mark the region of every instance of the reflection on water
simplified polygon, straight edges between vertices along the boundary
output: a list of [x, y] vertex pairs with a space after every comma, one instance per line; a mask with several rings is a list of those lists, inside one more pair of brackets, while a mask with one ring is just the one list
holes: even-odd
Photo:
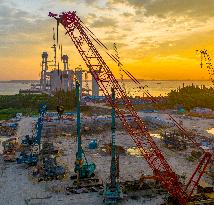
[[214, 128], [210, 128], [212, 129], [206, 130], [209, 134], [210, 134], [214, 135]]
[[[127, 154], [129, 154], [129, 155], [138, 157], [142, 156], [142, 154], [140, 150], [138, 150], [140, 149], [136, 147], [132, 147], [127, 149]], [[159, 134], [150, 134], [151, 136], [152, 137], [160, 139], [161, 137], [161, 135]], [[143, 153], [143, 150], [142, 151]]]
[[22, 83], [1, 83], [0, 81], [0, 95], [11, 95], [18, 94], [20, 89], [30, 89], [31, 85], [31, 83], [24, 84]]
[[[160, 94], [164, 96], [171, 91], [183, 86], [183, 83], [186, 87], [188, 85], [192, 85], [192, 83], [199, 86], [204, 85], [207, 87], [211, 87], [213, 82], [209, 81], [157, 81], [139, 80], [142, 86], [146, 85], [148, 86], [148, 90], [151, 95], [155, 96], [159, 96]], [[5, 95], [7, 94], [11, 95], [19, 93], [19, 89], [29, 89], [31, 83], [25, 83], [27, 84], [19, 83], [1, 83], [0, 81], [0, 95]], [[128, 92], [133, 96], [140, 96], [142, 97], [144, 92], [139, 92], [139, 90], [134, 82], [129, 80], [130, 81], [124, 80], [127, 91]], [[90, 82], [88, 83], [89, 89], [92, 89], [92, 83]], [[87, 82], [83, 81], [83, 87], [86, 88], [86, 83]], [[102, 95], [102, 92], [99, 93]], [[90, 93], [91, 95], [91, 90]]]
[[151, 137], [152, 135], [152, 137], [160, 139], [161, 137], [161, 135], [159, 134], [150, 134]]
[[140, 150], [136, 147], [132, 147], [127, 149], [127, 154], [132, 155], [130, 156], [135, 156], [140, 157], [141, 155], [141, 154]]

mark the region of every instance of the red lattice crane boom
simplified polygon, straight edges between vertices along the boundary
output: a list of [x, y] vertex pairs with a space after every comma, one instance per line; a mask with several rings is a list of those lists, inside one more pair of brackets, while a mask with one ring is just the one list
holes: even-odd
[[[194, 144], [198, 149], [202, 150], [203, 154], [194, 172], [190, 178], [186, 186], [185, 185], [185, 190], [188, 194], [188, 198], [190, 198], [195, 188], [198, 184], [200, 179], [206, 170], [206, 169], [211, 161], [212, 156], [210, 152], [205, 151], [204, 149], [200, 147], [200, 144], [196, 142], [188, 132], [171, 116], [173, 115], [168, 114], [170, 118], [174, 123], [175, 125], [186, 137], [183, 138], [186, 138]], [[142, 86], [140, 82], [128, 71], [127, 70], [123, 70], [132, 80], [134, 82], [138, 85], [140, 90], [145, 88], [145, 86]], [[158, 102], [149, 92], [145, 90], [144, 92], [149, 99], [154, 103], [158, 103]]]
[[[143, 122], [134, 109], [128, 98], [111, 71], [92, 42], [91, 38], [97, 42], [100, 45], [104, 46], [99, 40], [94, 38], [90, 33], [92, 33], [83, 23], [76, 14], [76, 12], [72, 12], [64, 12], [60, 15], [54, 14], [50, 12], [48, 16], [55, 18], [58, 22], [62, 24], [66, 30], [66, 32], [70, 37], [85, 63], [91, 73], [101, 89], [109, 103], [114, 106], [118, 117], [119, 117], [130, 136], [133, 140], [143, 156], [161, 183], [176, 200], [181, 204], [186, 204], [188, 199], [188, 195], [183, 186], [179, 181], [177, 176], [165, 159], [163, 155], [153, 140]], [[117, 103], [119, 99], [122, 100], [126, 110], [131, 114], [133, 118], [135, 123], [131, 123], [126, 119], [124, 110], [120, 108]], [[116, 96], [115, 103], [112, 103], [111, 94], [111, 89], [114, 88]], [[206, 168], [203, 164], [202, 169]], [[89, 35], [86, 34], [90, 31]]]

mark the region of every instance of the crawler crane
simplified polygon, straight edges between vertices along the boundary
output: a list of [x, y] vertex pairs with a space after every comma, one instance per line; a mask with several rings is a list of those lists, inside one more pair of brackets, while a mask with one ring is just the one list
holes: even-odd
[[[62, 12], [60, 15], [49, 12], [49, 16], [58, 21], [65, 28], [66, 32], [70, 37], [89, 70], [103, 92], [108, 102], [114, 107], [118, 117], [122, 122], [125, 128], [135, 143], [144, 158], [153, 171], [154, 174], [158, 179], [162, 185], [176, 201], [181, 205], [187, 204], [194, 190], [205, 171], [211, 159], [212, 155], [207, 152], [203, 159], [199, 164], [193, 174], [189, 182], [186, 186], [182, 184], [177, 176], [168, 163], [150, 135], [144, 123], [135, 110], [129, 100], [124, 91], [121, 87], [110, 69], [92, 42], [94, 40], [100, 45], [104, 45], [97, 39], [91, 36], [94, 34], [84, 24], [76, 14], [76, 12], [69, 12]], [[113, 104], [111, 99], [111, 88], [115, 89], [115, 99], [121, 98], [120, 99], [125, 107], [126, 112], [132, 115], [135, 123], [132, 123], [127, 120], [125, 116], [124, 109], [121, 109], [117, 103]], [[114, 60], [117, 61], [116, 57]]]

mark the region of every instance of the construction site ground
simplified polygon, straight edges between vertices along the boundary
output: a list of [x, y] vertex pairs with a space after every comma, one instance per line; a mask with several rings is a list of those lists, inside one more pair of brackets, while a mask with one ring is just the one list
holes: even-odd
[[[38, 182], [30, 176], [31, 169], [24, 165], [17, 165], [16, 162], [10, 163], [5, 163], [0, 155], [0, 205], [44, 205], [48, 204], [55, 205], [87, 205], [99, 205], [103, 204], [103, 197], [98, 193], [67, 194], [65, 188], [71, 184], [69, 177], [73, 172], [75, 159], [76, 147], [76, 142], [75, 135], [67, 133], [62, 135], [54, 136], [47, 136], [42, 140], [52, 141], [56, 147], [60, 150], [60, 156], [58, 159], [58, 163], [65, 166], [68, 174], [64, 180], [57, 180], [45, 182]], [[121, 181], [134, 180], [140, 178], [142, 174], [147, 175], [152, 175], [152, 171], [143, 158], [141, 157], [132, 140], [126, 132], [122, 130], [116, 132], [116, 144], [120, 146], [124, 149], [125, 153], [120, 155], [120, 177]], [[105, 130], [97, 135], [94, 131], [89, 135], [84, 134], [82, 138], [83, 140], [83, 146], [86, 155], [89, 161], [93, 161], [97, 165], [96, 172], [97, 176], [104, 182], [109, 177], [110, 171], [110, 164], [111, 156], [106, 152], [104, 145], [110, 143], [111, 134], [111, 130], [107, 131]], [[165, 147], [158, 134], [160, 130], [154, 131], [153, 129], [152, 133], [155, 141], [163, 153], [170, 165], [177, 174], [185, 176], [187, 182], [194, 170], [197, 164], [197, 160], [192, 162], [187, 159], [190, 155], [193, 148], [181, 151], [171, 150]], [[188, 129], [194, 131], [201, 136], [204, 136], [211, 139], [214, 139], [214, 133], [206, 131], [214, 127], [214, 119], [208, 119], [188, 117], [179, 115], [172, 115], [177, 119], [183, 121], [183, 126]], [[140, 204], [151, 205], [159, 205], [163, 203], [166, 194], [155, 194], [145, 195], [144, 191], [140, 191], [135, 193], [130, 193], [128, 198], [124, 199], [120, 204], [129, 205], [136, 205]], [[17, 132], [17, 136], [21, 139], [23, 136], [32, 132], [32, 126], [33, 118], [21, 118]], [[201, 184], [204, 185], [214, 186], [211, 178], [206, 174], [202, 177]], [[98, 143], [98, 148], [93, 150], [87, 149], [89, 142], [93, 139], [97, 139]], [[163, 118], [168, 118], [166, 114], [154, 113], [146, 114], [149, 115], [156, 115]]]

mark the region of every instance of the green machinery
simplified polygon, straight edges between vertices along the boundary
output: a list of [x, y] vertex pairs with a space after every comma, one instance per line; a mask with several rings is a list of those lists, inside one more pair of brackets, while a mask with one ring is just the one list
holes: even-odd
[[122, 191], [119, 182], [119, 159], [116, 153], [115, 134], [116, 127], [115, 124], [115, 106], [114, 108], [115, 100], [115, 92], [113, 88], [112, 91], [112, 129], [112, 137], [111, 142], [112, 146], [111, 157], [110, 179], [110, 183], [106, 183], [104, 190], [104, 200], [105, 204], [113, 204], [118, 202], [122, 197]]
[[[76, 103], [77, 109], [77, 150], [76, 155], [75, 168], [74, 170], [77, 175], [77, 181], [78, 183], [81, 179], [93, 177], [95, 176], [94, 172], [96, 168], [96, 165], [93, 163], [89, 163], [87, 160], [82, 147], [81, 133], [81, 129], [80, 110], [80, 85], [78, 81], [76, 81], [76, 99], [77, 105]], [[71, 178], [73, 178], [72, 176]]]

